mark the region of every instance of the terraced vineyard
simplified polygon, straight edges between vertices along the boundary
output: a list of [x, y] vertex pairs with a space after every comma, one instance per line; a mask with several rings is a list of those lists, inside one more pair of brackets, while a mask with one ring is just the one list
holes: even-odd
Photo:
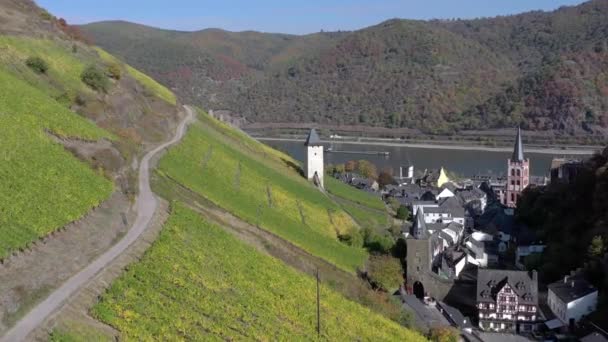
[[345, 270], [353, 272], [366, 261], [367, 253], [362, 249], [349, 247], [337, 241], [337, 235], [355, 229], [356, 225], [346, 213], [326, 196], [312, 186], [295, 171], [296, 164], [288, 157], [211, 118], [205, 114], [200, 114], [201, 122], [192, 126], [189, 132], [180, 145], [171, 149], [160, 162], [159, 168], [162, 175], [166, 175], [243, 219], [275, 234], [291, 242], [312, 254], [325, 259]]
[[314, 279], [290, 268], [274, 258], [261, 254], [218, 227], [206, 221], [196, 213], [176, 203], [171, 216], [158, 239], [140, 262], [134, 265], [114, 283], [92, 311], [97, 318], [117, 329], [125, 340], [270, 340], [309, 341], [318, 340], [423, 341], [422, 337], [343, 297], [325, 286], [321, 285], [321, 337], [316, 336], [316, 287]]
[[83, 216], [87, 212], [108, 197], [112, 191], [112, 183], [75, 158], [60, 145], [52, 141], [45, 129], [60, 137], [75, 137], [88, 140], [96, 140], [102, 138], [112, 138], [111, 135], [73, 113], [43, 93], [11, 75], [0, 68], [0, 141], [0, 255], [0, 260], [15, 250], [25, 247], [32, 241], [46, 235], [60, 227]]

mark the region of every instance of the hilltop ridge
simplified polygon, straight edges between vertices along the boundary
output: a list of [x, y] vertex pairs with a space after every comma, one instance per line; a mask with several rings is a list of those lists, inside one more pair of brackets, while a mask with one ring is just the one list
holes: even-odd
[[[608, 80], [604, 71], [608, 63], [606, 35], [608, 31], [608, 6], [605, 1], [595, 0], [576, 6], [566, 7], [550, 12], [535, 11], [516, 15], [470, 20], [433, 20], [429, 21], [394, 19], [353, 32], [323, 32], [301, 36], [253, 32], [203, 31], [175, 33], [171, 42], [164, 38], [169, 31], [145, 27], [145, 38], [132, 36], [129, 24], [94, 23], [80, 27], [99, 44], [153, 75], [176, 91], [179, 96], [211, 110], [226, 110], [250, 123], [271, 125], [277, 123], [305, 123], [388, 127], [395, 129], [407, 127], [428, 133], [452, 134], [461, 130], [497, 129], [522, 124], [522, 128], [557, 134], [587, 136], [607, 133]], [[169, 49], [171, 54], [154, 53], [159, 49]]]

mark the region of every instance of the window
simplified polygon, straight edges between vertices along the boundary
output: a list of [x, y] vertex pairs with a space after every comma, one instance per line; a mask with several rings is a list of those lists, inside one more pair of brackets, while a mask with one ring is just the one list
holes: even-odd
[[495, 309], [495, 305], [493, 304], [489, 304], [489, 309], [495, 310], [493, 309]]
[[515, 202], [515, 194], [513, 193], [511, 193], [511, 202]]
[[521, 176], [521, 170], [518, 169], [517, 171], [517, 175], [518, 177]]
[[509, 305], [508, 309], [510, 310], [508, 311], [515, 311], [515, 306], [513, 305]]
[[515, 169], [511, 169], [511, 176], [515, 176]]
[[511, 185], [515, 185], [515, 181], [513, 180], [511, 180]]
[[510, 302], [515, 302], [515, 298], [513, 297], [509, 297], [508, 300]]
[[500, 311], [505, 311], [506, 309], [506, 305], [500, 305], [499, 307]]
[[522, 305], [520, 305], [518, 310], [524, 312], [522, 311], [526, 311], [526, 306]]
[[507, 288], [504, 289], [504, 292], [507, 293], [511, 293], [511, 289], [507, 287]]
[[522, 184], [521, 183], [520, 180], [517, 180], [516, 183], [518, 186]]

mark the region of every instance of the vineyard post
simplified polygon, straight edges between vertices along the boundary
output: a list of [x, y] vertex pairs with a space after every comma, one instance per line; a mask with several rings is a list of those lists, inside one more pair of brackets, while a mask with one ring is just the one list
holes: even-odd
[[317, 332], [319, 337], [320, 335], [320, 328], [321, 330], [320, 323], [320, 298], [319, 279], [319, 270], [317, 267], [316, 274], [317, 296]]

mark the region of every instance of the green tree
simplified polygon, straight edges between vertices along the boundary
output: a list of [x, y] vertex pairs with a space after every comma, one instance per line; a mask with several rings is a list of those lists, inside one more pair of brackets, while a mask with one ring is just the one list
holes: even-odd
[[405, 220], [409, 217], [410, 213], [408, 208], [404, 205], [402, 205], [398, 208], [397, 213], [396, 217], [399, 219], [404, 220]]
[[29, 57], [25, 62], [27, 66], [35, 72], [39, 74], [44, 74], [48, 71], [49, 67], [46, 61], [40, 57], [36, 56], [32, 56], [34, 57]]
[[598, 258], [603, 256], [605, 252], [605, 245], [603, 240], [601, 236], [597, 235], [599, 236], [594, 236], [588, 249], [588, 254], [589, 256], [594, 258]]
[[108, 78], [104, 72], [94, 65], [90, 65], [82, 72], [81, 76], [81, 80], [87, 85], [93, 89], [98, 91], [107, 92], [109, 86], [109, 82]]
[[367, 264], [368, 277], [371, 283], [379, 289], [390, 292], [397, 289], [403, 282], [403, 271], [399, 259], [393, 257], [388, 255], [372, 255]]
[[372, 163], [366, 160], [359, 160], [357, 163], [357, 170], [361, 175], [371, 179], [377, 179], [378, 177], [376, 166]]

